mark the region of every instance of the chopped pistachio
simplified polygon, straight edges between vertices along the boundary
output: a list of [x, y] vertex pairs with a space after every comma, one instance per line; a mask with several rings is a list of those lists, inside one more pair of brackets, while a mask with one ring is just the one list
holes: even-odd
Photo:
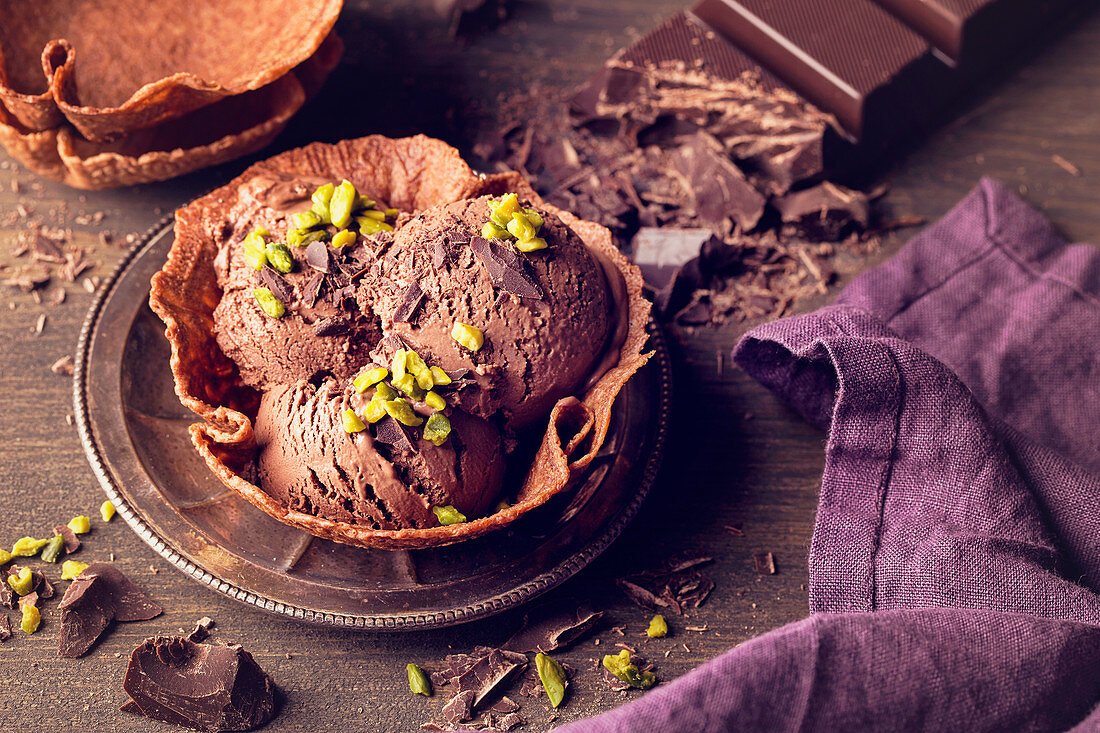
[[335, 248], [340, 248], [354, 243], [358, 235], [353, 231], [346, 229], [342, 229], [334, 235], [331, 242], [331, 246]]
[[35, 555], [50, 541], [49, 538], [41, 539], [37, 539], [30, 537], [23, 537], [14, 543], [12, 551], [12, 555], [22, 557], [30, 557]]
[[375, 234], [381, 231], [393, 231], [393, 226], [383, 221], [381, 221], [365, 216], [360, 216], [355, 219], [361, 233], [368, 235]]
[[449, 421], [443, 413], [439, 412], [435, 412], [428, 418], [423, 431], [423, 438], [438, 446], [443, 444], [448, 438], [451, 431], [451, 426]]
[[396, 219], [400, 213], [399, 209], [393, 208], [389, 208], [384, 211], [385, 215], [387, 219]]
[[384, 221], [386, 217], [384, 211], [374, 210], [369, 210], [361, 212], [360, 216], [368, 217], [374, 219], [378, 221]]
[[387, 369], [379, 367], [372, 367], [361, 371], [353, 380], [353, 385], [357, 392], [363, 393], [369, 388], [380, 382], [388, 376], [389, 372]]
[[22, 567], [17, 574], [10, 574], [8, 577], [8, 584], [18, 595], [24, 596], [31, 592], [33, 583], [33, 577], [30, 568]]
[[482, 332], [477, 327], [459, 322], [455, 322], [452, 328], [451, 334], [453, 339], [466, 348], [475, 352], [481, 349], [484, 343], [484, 337]]
[[423, 398], [423, 402], [435, 410], [443, 410], [446, 406], [446, 400], [434, 391], [427, 391]]
[[83, 534], [90, 531], [90, 519], [86, 516], [81, 515], [71, 519], [67, 526], [76, 534]]
[[245, 260], [249, 267], [255, 270], [262, 270], [267, 261], [266, 246], [262, 233], [265, 230], [259, 229], [250, 233], [244, 240], [242, 244], [242, 249]]
[[537, 230], [542, 228], [543, 220], [538, 211], [532, 208], [525, 208], [523, 211], [530, 222], [535, 228]]
[[520, 211], [518, 195], [514, 193], [510, 193], [504, 195], [499, 201], [490, 203], [490, 220], [494, 223], [505, 228], [511, 219], [513, 213]]
[[422, 372], [416, 375], [416, 380], [417, 384], [421, 390], [426, 391], [430, 390], [435, 386], [434, 379], [429, 369]]
[[312, 209], [294, 215], [293, 220], [295, 228], [299, 230], [309, 230], [322, 224], [322, 220], [318, 213]]
[[376, 201], [361, 194], [357, 196], [355, 203], [355, 207], [357, 210], [364, 209], [371, 209], [376, 205]]
[[296, 247], [303, 247], [315, 241], [328, 241], [331, 237], [331, 233], [324, 229], [311, 231], [293, 230], [287, 233], [287, 244]]
[[528, 242], [536, 237], [537, 231], [525, 214], [521, 212], [517, 212], [512, 215], [512, 219], [508, 222], [507, 227], [508, 231], [520, 242]]
[[376, 390], [373, 396], [374, 399], [387, 400], [392, 400], [398, 397], [398, 393], [390, 386], [383, 382], [381, 382], [376, 385]]
[[253, 290], [254, 297], [262, 311], [271, 318], [281, 318], [286, 312], [285, 306], [273, 293], [268, 287], [258, 287]]
[[552, 707], [557, 708], [564, 699], [565, 690], [568, 685], [567, 675], [561, 665], [557, 661], [539, 651], [535, 658], [536, 666], [539, 677]]
[[656, 638], [665, 637], [668, 633], [668, 626], [666, 620], [661, 614], [656, 614], [651, 620], [646, 632], [647, 636], [651, 638]]
[[655, 684], [656, 678], [652, 672], [641, 672], [631, 661], [630, 651], [624, 649], [617, 655], [604, 655], [602, 662], [603, 666], [615, 676], [633, 687], [647, 690]]
[[431, 685], [428, 677], [422, 669], [417, 664], [409, 663], [407, 666], [407, 672], [410, 689], [414, 694], [420, 694], [426, 696], [431, 696]]
[[387, 414], [406, 426], [415, 427], [423, 424], [424, 419], [417, 415], [408, 402], [403, 399], [399, 398], [397, 399], [383, 401], [383, 406]]
[[11, 561], [15, 556], [7, 551], [0, 548], [0, 565], [3, 565]]
[[403, 349], [397, 349], [394, 354], [391, 361], [391, 372], [394, 381], [399, 380], [406, 375], [407, 367], [407, 350]]
[[372, 424], [376, 423], [387, 415], [382, 399], [372, 399], [368, 401], [364, 410], [364, 415], [368, 423]]
[[548, 245], [545, 239], [541, 237], [535, 237], [530, 240], [522, 242], [518, 241], [514, 244], [518, 250], [522, 252], [531, 252], [547, 248]]
[[345, 228], [350, 223], [355, 203], [358, 196], [354, 185], [345, 179], [335, 189], [329, 203], [330, 222], [339, 229]]
[[36, 606], [29, 604], [22, 604], [22, 615], [20, 627], [26, 634], [32, 634], [37, 630], [40, 623], [41, 617], [40, 611]]
[[420, 388], [414, 376], [410, 373], [407, 373], [400, 379], [391, 380], [392, 386], [399, 390], [415, 400], [421, 400], [424, 395], [424, 390]]
[[366, 425], [359, 417], [354, 410], [349, 408], [342, 411], [341, 416], [342, 424], [345, 431], [350, 434], [360, 432], [366, 429]]
[[64, 539], [62, 535], [56, 535], [50, 539], [42, 550], [41, 555], [41, 559], [46, 562], [56, 563], [64, 547]]
[[510, 239], [511, 235], [506, 228], [500, 226], [492, 222], [486, 222], [483, 226], [481, 232], [481, 237], [488, 239], [499, 239], [503, 240]]
[[88, 564], [73, 560], [67, 560], [62, 563], [62, 580], [72, 580], [79, 576], [88, 566]]
[[107, 500], [102, 503], [100, 507], [100, 511], [101, 517], [104, 522], [110, 522], [116, 514], [116, 509], [111, 501]]
[[430, 369], [422, 357], [414, 351], [406, 350], [406, 370], [417, 376], [426, 372], [430, 373]]
[[435, 385], [444, 386], [450, 385], [453, 381], [443, 369], [437, 366], [432, 366], [430, 369], [433, 381]]
[[278, 272], [285, 274], [290, 272], [293, 268], [294, 262], [293, 257], [287, 245], [280, 242], [272, 242], [267, 245], [266, 250], [266, 258], [271, 267]]
[[320, 223], [328, 223], [331, 221], [330, 214], [330, 203], [336, 187], [330, 183], [320, 186], [312, 195], [312, 211], [318, 215]]
[[433, 506], [432, 510], [441, 526], [446, 526], [466, 522], [467, 518], [450, 504], [445, 506]]

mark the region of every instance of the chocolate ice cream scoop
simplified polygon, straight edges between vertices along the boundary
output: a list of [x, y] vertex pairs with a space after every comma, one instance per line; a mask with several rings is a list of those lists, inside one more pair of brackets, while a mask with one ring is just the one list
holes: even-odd
[[[581, 389], [604, 353], [619, 348], [611, 342], [624, 305], [616, 299], [613, 288], [622, 289], [621, 276], [615, 268], [605, 268], [591, 249], [554, 214], [530, 208], [540, 225], [538, 233], [546, 247], [525, 253], [516, 241], [484, 236], [494, 199], [484, 196], [425, 210], [399, 228], [387, 252], [357, 285], [357, 298], [363, 311], [377, 315], [386, 335], [375, 352], [375, 360], [387, 364], [394, 351], [404, 345], [450, 373], [465, 369], [475, 384], [457, 394], [455, 403], [471, 413], [488, 418], [499, 411], [507, 430], [516, 430], [546, 416], [554, 402]], [[475, 352], [454, 337], [455, 324], [474, 327], [483, 336], [483, 344]]]
[[500, 434], [491, 423], [452, 408], [447, 410], [452, 429], [449, 439], [437, 445], [423, 438], [419, 429], [407, 428], [389, 416], [356, 432], [347, 432], [341, 415], [349, 408], [362, 415], [369, 397], [351, 388], [343, 388], [334, 380], [326, 380], [318, 388], [308, 383], [270, 388], [264, 393], [255, 422], [260, 483], [269, 494], [297, 511], [376, 529], [393, 529], [435, 526], [440, 523], [432, 508], [453, 507], [467, 517], [479, 516], [491, 509], [499, 492], [504, 468]]

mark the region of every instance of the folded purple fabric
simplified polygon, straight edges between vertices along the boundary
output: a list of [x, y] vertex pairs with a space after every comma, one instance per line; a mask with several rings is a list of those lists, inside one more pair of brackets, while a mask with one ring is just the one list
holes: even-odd
[[809, 561], [811, 617], [751, 640], [694, 671], [610, 713], [566, 727], [564, 731], [895, 730], [1100, 730], [1100, 534], [1100, 250], [1066, 243], [1043, 217], [995, 181], [985, 180], [952, 212], [913, 240], [893, 260], [853, 281], [832, 307], [755, 328], [734, 349], [735, 361], [810, 421], [828, 430], [827, 456]]

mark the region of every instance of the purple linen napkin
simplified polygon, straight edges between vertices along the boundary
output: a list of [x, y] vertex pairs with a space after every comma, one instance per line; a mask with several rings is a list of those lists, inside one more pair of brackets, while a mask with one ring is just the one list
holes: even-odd
[[563, 731], [891, 730], [1100, 730], [1100, 559], [1100, 250], [1066, 243], [1044, 218], [995, 181], [985, 180], [952, 213], [914, 239], [893, 260], [853, 281], [832, 307], [755, 328], [734, 349], [734, 360], [807, 419], [829, 431], [818, 513], [810, 553], [810, 618], [750, 640], [687, 675], [605, 715], [565, 727]]

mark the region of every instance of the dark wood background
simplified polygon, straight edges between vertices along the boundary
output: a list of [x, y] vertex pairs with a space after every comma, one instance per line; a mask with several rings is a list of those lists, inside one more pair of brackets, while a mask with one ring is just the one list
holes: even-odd
[[[823, 459], [823, 437], [723, 360], [746, 324], [714, 330], [671, 331], [676, 371], [676, 414], [663, 472], [639, 516], [616, 543], [590, 567], [543, 600], [561, 606], [588, 599], [657, 660], [660, 679], [672, 679], [744, 640], [806, 615], [806, 559]], [[56, 601], [48, 602], [40, 632], [0, 644], [0, 719], [28, 730], [131, 730], [144, 724], [116, 711], [126, 698], [120, 685], [129, 651], [147, 636], [192, 628], [196, 618], [209, 614], [218, 624], [215, 640], [244, 644], [285, 691], [287, 704], [269, 730], [411, 730], [438, 714], [446, 695], [426, 699], [409, 694], [403, 665], [412, 660], [429, 666], [448, 652], [503, 641], [517, 625], [522, 611], [441, 631], [372, 635], [304, 626], [231, 601], [189, 580], [163, 561], [119, 520], [105, 526], [97, 520], [80, 559], [107, 559], [112, 552], [120, 568], [166, 607], [160, 619], [116, 627], [86, 659], [57, 659]], [[383, 5], [349, 2], [337, 26], [349, 49], [321, 95], [304, 108], [267, 154], [309, 142], [378, 132], [394, 135], [427, 132], [469, 149], [471, 121], [492, 114], [496, 94], [507, 89], [573, 87], [586, 79], [611, 53], [681, 6], [676, 0], [515, 0], [509, 20], [473, 30], [454, 43], [428, 1]], [[892, 189], [886, 201], [896, 212], [938, 218], [986, 175], [999, 177], [1041, 208], [1073, 239], [1100, 242], [1100, 215], [1094, 183], [1100, 179], [1100, 14], [1079, 23], [1000, 82], [967, 99], [956, 122], [938, 132], [884, 173]], [[49, 364], [72, 351], [91, 295], [69, 284], [66, 303], [48, 308], [22, 292], [3, 290], [0, 313], [0, 543], [39, 533], [79, 512], [93, 515], [104, 497], [87, 464], [75, 430], [65, 419], [72, 412], [70, 379], [50, 373]], [[161, 184], [88, 194], [38, 180], [0, 152], [0, 221], [16, 220], [0, 229], [0, 263], [14, 262], [8, 253], [26, 219], [10, 215], [21, 205], [31, 217], [73, 227], [73, 242], [91, 245], [105, 228], [120, 238], [144, 231], [165, 213], [241, 171], [248, 159]], [[646, 643], [639, 638], [649, 615], [628, 602], [615, 587], [614, 578], [651, 567], [674, 552], [689, 550], [713, 554], [716, 591], [691, 619], [671, 618], [672, 636]], [[598, 648], [590, 639], [560, 656], [582, 670], [557, 721], [591, 716], [623, 701], [586, 670], [618, 637], [605, 627]], [[914, 230], [892, 237], [880, 253], [846, 267], [839, 284], [894, 252]], [[530, 731], [550, 729], [546, 699], [522, 700]], [[753, 571], [753, 552], [773, 551], [780, 572], [763, 578]], [[98, 246], [96, 275], [107, 274], [123, 248]], [[1077, 177], [1053, 162], [1055, 154], [1081, 168]], [[98, 226], [79, 223], [96, 210], [107, 214]], [[797, 310], [809, 310], [836, 295], [798, 303]], [[745, 536], [733, 536], [724, 527], [741, 522]], [[38, 336], [32, 330], [43, 312], [48, 320]]]

